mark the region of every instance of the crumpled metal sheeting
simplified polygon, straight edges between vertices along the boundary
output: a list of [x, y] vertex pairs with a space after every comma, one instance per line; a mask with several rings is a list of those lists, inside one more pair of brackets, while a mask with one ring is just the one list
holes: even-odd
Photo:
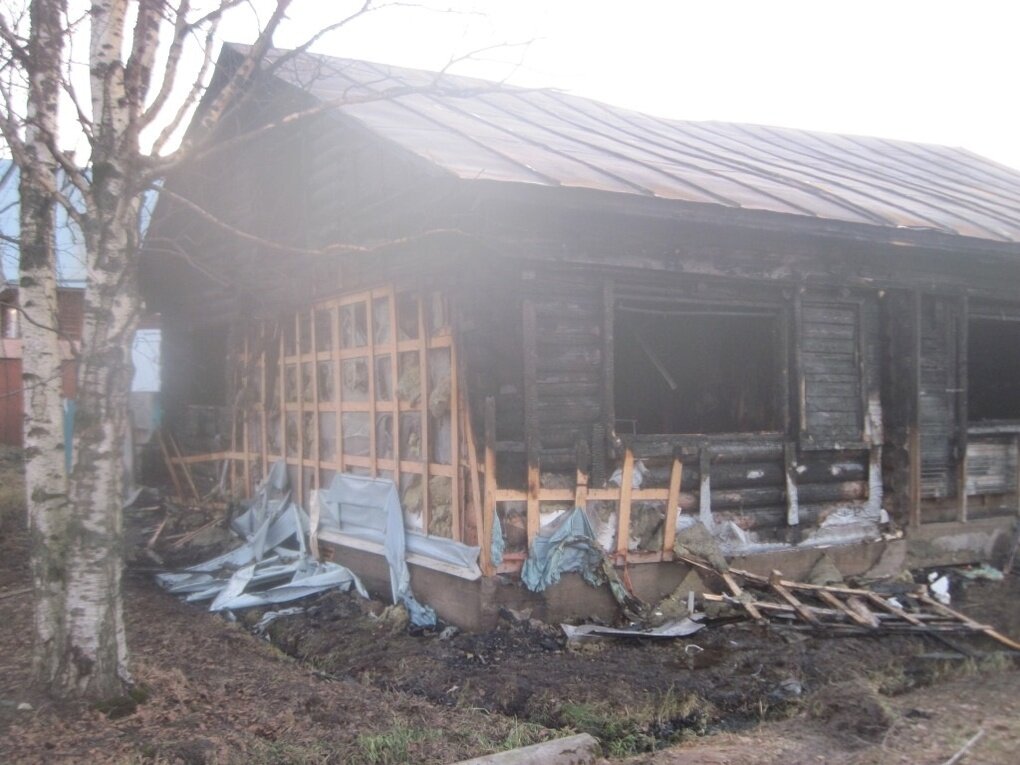
[[[285, 569], [293, 575], [290, 581], [265, 590], [250, 592], [245, 591], [257, 578], [259, 565], [248, 566], [250, 573], [236, 572], [210, 607], [210, 611], [234, 610], [292, 601], [327, 590], [338, 589], [347, 592], [353, 587], [364, 599], [369, 597], [363, 585], [355, 574], [345, 567], [331, 562], [318, 562], [306, 556], [290, 566], [274, 566], [273, 575], [279, 575]], [[239, 579], [236, 588], [234, 584], [235, 578]]]
[[301, 607], [292, 607], [284, 609], [268, 611], [264, 613], [259, 622], [255, 624], [252, 630], [256, 635], [263, 635], [271, 624], [280, 618], [304, 613], [306, 609]]
[[[586, 624], [575, 626], [567, 624], [560, 625], [569, 643], [579, 642], [585, 638], [592, 637], [626, 637], [668, 639], [689, 636], [703, 629], [705, 625], [701, 624], [694, 618], [688, 618], [672, 621], [651, 629], [627, 628], [615, 628], [594, 624]], [[698, 614], [696, 618], [700, 618], [704, 615]]]
[[[395, 512], [401, 507], [395, 484], [389, 480], [342, 474], [335, 477], [329, 489], [319, 492], [315, 500], [320, 503], [319, 527], [338, 531], [351, 536], [385, 545], [390, 535], [395, 536], [393, 554], [400, 553], [398, 537], [402, 535], [404, 540], [402, 558], [407, 554], [415, 554], [464, 569], [468, 578], [477, 578], [481, 573], [477, 564], [480, 548], [450, 539], [407, 531], [402, 514], [399, 518]], [[400, 575], [391, 568], [391, 584], [400, 589]]]
[[[232, 610], [286, 602], [331, 589], [349, 590], [353, 586], [365, 599], [369, 596], [359, 579], [347, 568], [334, 563], [317, 561], [309, 556], [305, 540], [310, 521], [304, 511], [290, 500], [285, 463], [278, 461], [258, 489], [248, 509], [231, 523], [232, 529], [246, 539], [245, 543], [228, 552], [178, 572], [157, 574], [157, 581], [171, 593], [184, 595], [189, 602], [212, 600], [210, 611]], [[297, 542], [298, 550], [281, 547], [283, 543], [293, 539]], [[231, 570], [230, 576], [218, 576], [214, 574]], [[282, 497], [271, 498], [272, 493], [282, 493]], [[264, 587], [274, 581], [276, 586]]]
[[[435, 610], [418, 602], [411, 591], [409, 570], [407, 566], [408, 536], [405, 531], [403, 514], [396, 485], [393, 481], [338, 473], [326, 492], [320, 492], [318, 500], [321, 505], [320, 525], [325, 528], [331, 528], [356, 537], [382, 544], [389, 568], [392, 599], [394, 603], [403, 603], [408, 610], [412, 624], [418, 627], [434, 627], [438, 621]], [[422, 554], [459, 565], [469, 564], [477, 567], [478, 548], [472, 548], [453, 541], [425, 537], [414, 541], [422, 548]]]

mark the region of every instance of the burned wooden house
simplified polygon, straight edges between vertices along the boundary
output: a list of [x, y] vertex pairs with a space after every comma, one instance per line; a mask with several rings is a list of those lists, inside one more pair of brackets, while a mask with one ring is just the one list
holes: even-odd
[[[639, 589], [669, 591], [674, 541], [692, 521], [704, 524], [731, 556], [784, 556], [787, 567], [827, 546], [856, 574], [889, 554], [917, 563], [987, 559], [1007, 542], [1020, 507], [1020, 174], [960, 149], [747, 125], [667, 121], [552, 91], [522, 90], [357, 61], [279, 53], [196, 162], [168, 179], [150, 230], [143, 275], [150, 306], [164, 317], [164, 406], [168, 422], [185, 423], [196, 405], [224, 411], [219, 456], [229, 460], [237, 492], [249, 492], [276, 459], [285, 459], [300, 502], [340, 472], [391, 479], [398, 487], [408, 530], [478, 546], [481, 583], [475, 601], [498, 598], [490, 582], [514, 578], [540, 530], [568, 508], [583, 507], [605, 551]], [[453, 613], [468, 600], [455, 570], [423, 560], [411, 567], [441, 609]], [[319, 540], [363, 573], [375, 566], [372, 546], [324, 529]], [[226, 47], [220, 69], [235, 65], [239, 51]]]

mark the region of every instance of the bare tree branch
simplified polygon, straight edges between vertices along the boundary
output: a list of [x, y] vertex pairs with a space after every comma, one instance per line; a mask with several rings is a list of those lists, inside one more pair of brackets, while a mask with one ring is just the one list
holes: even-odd
[[29, 62], [27, 48], [23, 41], [13, 30], [5, 15], [0, 14], [0, 39], [10, 47], [12, 58], [18, 62], [21, 66], [27, 66]]
[[[153, 143], [151, 152], [152, 156], [158, 156], [190, 113], [195, 104], [199, 101], [207, 86], [208, 73], [213, 64], [214, 42], [219, 22], [218, 18], [212, 21], [206, 33], [206, 38], [203, 48], [203, 60], [198, 74], [187, 96], [180, 104], [174, 115], [164, 127]], [[155, 104], [150, 108], [151, 116], [143, 115], [143, 120], [151, 121], [158, 115], [153, 111]]]
[[292, 0], [277, 0], [273, 13], [241, 64], [234, 72], [229, 81], [215, 97], [199, 123], [200, 133], [207, 133], [212, 125], [217, 122], [225, 108], [250, 81], [258, 66], [271, 46], [273, 35], [284, 18]]
[[294, 255], [319, 256], [348, 253], [373, 253], [389, 247], [418, 241], [427, 238], [443, 235], [471, 236], [461, 229], [447, 228], [432, 229], [408, 236], [388, 239], [371, 245], [357, 245], [349, 243], [336, 243], [320, 248], [309, 248], [291, 245], [271, 240], [236, 227], [211, 213], [202, 206], [171, 190], [165, 188], [159, 193], [172, 199], [196, 214], [203, 220], [239, 239], [276, 251]]
[[[192, 28], [187, 19], [190, 8], [190, 0], [182, 0], [176, 11], [173, 36], [169, 48], [163, 70], [163, 78], [160, 88], [151, 104], [143, 111], [138, 120], [140, 129], [149, 124], [161, 113], [175, 86], [181, 59], [187, 37]], [[200, 76], [198, 82], [203, 81]]]
[[139, 128], [139, 119], [149, 94], [163, 16], [164, 0], [139, 0], [130, 54], [124, 68], [125, 89], [128, 99], [128, 106], [130, 130], [136, 139]]
[[322, 37], [347, 25], [370, 12], [380, 10], [391, 6], [392, 4], [381, 6], [374, 5], [374, 0], [365, 0], [360, 8], [341, 20], [325, 27], [307, 40], [301, 45], [285, 52], [275, 60], [267, 67], [266, 71], [271, 73], [296, 56], [306, 52]]

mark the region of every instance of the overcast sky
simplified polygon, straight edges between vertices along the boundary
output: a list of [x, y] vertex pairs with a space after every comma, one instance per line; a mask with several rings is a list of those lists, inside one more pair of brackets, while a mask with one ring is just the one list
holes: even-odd
[[[958, 145], [1020, 169], [1020, 101], [1018, 97], [1020, 4], [1011, 0], [899, 0], [840, 2], [821, 0], [627, 0], [431, 0], [435, 6], [462, 11], [448, 14], [404, 7], [385, 10], [362, 19], [317, 46], [319, 52], [422, 68], [441, 68], [452, 56], [495, 43], [532, 43], [481, 54], [487, 60], [459, 63], [454, 72], [500, 79], [521, 85], [555, 87], [629, 108], [678, 119], [740, 121]], [[300, 44], [343, 1], [295, 0], [290, 23], [276, 38], [281, 48]], [[227, 37], [246, 42], [244, 26], [229, 27]]]

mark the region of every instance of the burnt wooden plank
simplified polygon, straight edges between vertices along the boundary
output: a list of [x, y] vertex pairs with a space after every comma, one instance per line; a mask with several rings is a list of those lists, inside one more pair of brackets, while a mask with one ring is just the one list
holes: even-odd
[[548, 401], [554, 401], [559, 398], [577, 398], [587, 400], [597, 400], [601, 405], [602, 385], [600, 381], [590, 382], [585, 379], [581, 382], [547, 382], [540, 378], [536, 380], [540, 403], [544, 403]]
[[586, 372], [598, 367], [601, 362], [602, 354], [598, 349], [587, 351], [580, 349], [575, 349], [569, 352], [553, 357], [541, 357], [536, 364], [536, 371], [543, 374], [552, 373], [563, 373]]
[[919, 469], [921, 496], [927, 498], [956, 496], [957, 476], [955, 453], [959, 427], [957, 405], [958, 374], [957, 359], [958, 344], [955, 308], [952, 299], [943, 296], [925, 295], [920, 298], [920, 364], [918, 372], [918, 414], [920, 457]]
[[860, 411], [860, 402], [856, 400], [853, 396], [846, 396], [816, 395], [808, 399], [807, 404], [809, 413], [813, 410], [819, 412], [844, 412], [851, 413], [855, 415]]
[[631, 514], [631, 501], [634, 460], [633, 452], [629, 449], [625, 452], [621, 475], [621, 479], [616, 547], [616, 552], [618, 556], [626, 557], [628, 551]]
[[804, 328], [804, 337], [809, 340], [819, 339], [823, 340], [830, 339], [852, 340], [856, 334], [856, 329], [852, 323], [819, 323], [807, 322]]
[[665, 517], [663, 539], [663, 552], [672, 552], [674, 547], [676, 531], [677, 516], [679, 508], [683, 471], [683, 464], [680, 459], [674, 456], [671, 466]]
[[968, 495], [975, 496], [985, 494], [1002, 494], [1015, 492], [1017, 487], [1016, 469], [1018, 456], [1015, 438], [1009, 437], [999, 437], [990, 439], [971, 436], [966, 450], [967, 474], [966, 487]]
[[802, 341], [803, 349], [809, 353], [830, 355], [837, 357], [846, 356], [852, 359], [856, 356], [855, 340], [857, 334], [853, 328], [847, 328], [849, 332], [849, 337], [841, 337], [833, 335], [818, 336], [816, 327], [816, 334], [812, 335], [805, 330], [805, 336]]
[[[799, 315], [801, 402], [800, 428], [801, 444], [810, 448], [840, 439], [860, 439], [863, 427], [863, 380], [860, 349], [860, 312], [858, 303], [828, 304], [822, 305], [804, 299]], [[840, 386], [834, 390], [833, 383]]]
[[539, 391], [535, 410], [536, 414], [547, 424], [571, 422], [586, 423], [594, 423], [598, 418], [601, 412], [601, 402], [596, 399], [564, 398], [542, 398]]
[[[602, 323], [603, 349], [601, 370], [603, 387], [602, 400], [603, 407], [600, 431], [607, 439], [615, 435], [615, 370], [614, 366], [615, 320], [615, 309], [614, 282], [610, 279], [605, 279], [602, 286]], [[607, 446], [605, 442], [592, 445], [601, 455]]]
[[805, 302], [803, 309], [803, 318], [806, 323], [815, 324], [833, 324], [842, 325], [853, 324], [856, 320], [854, 307], [845, 306], [823, 305]]
[[491, 547], [496, 509], [495, 493], [497, 489], [495, 400], [491, 397], [485, 399], [484, 412], [484, 443], [485, 451], [484, 464], [485, 468], [484, 483], [484, 507], [482, 517], [482, 538], [479, 542], [480, 547], [485, 548], [487, 553], [482, 557], [483, 564], [489, 563], [488, 570], [483, 569], [483, 574], [492, 575], [492, 568], [488, 551]]

